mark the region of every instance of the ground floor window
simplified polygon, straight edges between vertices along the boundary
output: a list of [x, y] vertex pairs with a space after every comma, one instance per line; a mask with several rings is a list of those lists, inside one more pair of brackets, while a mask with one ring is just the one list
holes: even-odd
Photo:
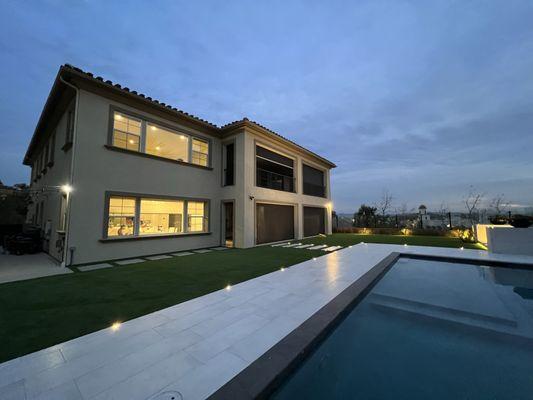
[[137, 236], [162, 235], [168, 234], [193, 233], [208, 232], [208, 202], [204, 200], [173, 199], [139, 196], [122, 196], [110, 195], [108, 199], [107, 209], [108, 215], [106, 231], [108, 237]]

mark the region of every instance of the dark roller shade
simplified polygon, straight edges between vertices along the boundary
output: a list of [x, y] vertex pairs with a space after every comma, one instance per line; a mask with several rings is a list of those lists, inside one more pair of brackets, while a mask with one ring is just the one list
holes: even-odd
[[290, 206], [258, 203], [256, 206], [257, 244], [279, 241], [294, 239], [294, 207]]
[[325, 208], [309, 207], [304, 207], [303, 211], [304, 213], [304, 237], [319, 235], [320, 233], [325, 234]]

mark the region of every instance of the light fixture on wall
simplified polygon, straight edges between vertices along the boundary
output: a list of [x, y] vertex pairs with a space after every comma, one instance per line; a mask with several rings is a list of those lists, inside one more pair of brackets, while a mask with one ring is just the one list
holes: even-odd
[[66, 194], [68, 194], [72, 191], [72, 187], [69, 185], [67, 184], [65, 184], [60, 187], [62, 192]]
[[249, 195], [249, 199], [252, 200], [256, 199], [255, 198], [253, 195]]

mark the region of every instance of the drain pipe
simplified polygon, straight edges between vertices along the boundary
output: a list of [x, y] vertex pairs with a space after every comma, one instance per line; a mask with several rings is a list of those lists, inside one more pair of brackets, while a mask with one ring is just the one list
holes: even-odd
[[[76, 94], [75, 99], [74, 120], [73, 124], [72, 139], [70, 174], [68, 185], [73, 188], [75, 161], [75, 156], [77, 137], [78, 111], [79, 107], [79, 89], [74, 85], [64, 80], [60, 74], [59, 76], [59, 80], [74, 90]], [[68, 261], [68, 266], [71, 266], [74, 254], [75, 247], [68, 248], [70, 229], [70, 223], [71, 221], [70, 214], [72, 199], [72, 192], [67, 195], [67, 217], [65, 235], [65, 241], [63, 249], [63, 255], [62, 268], [67, 266], [67, 258], [70, 253], [70, 258]]]

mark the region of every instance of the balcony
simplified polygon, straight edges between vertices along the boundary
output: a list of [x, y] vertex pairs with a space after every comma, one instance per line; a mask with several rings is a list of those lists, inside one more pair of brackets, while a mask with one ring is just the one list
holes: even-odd
[[271, 189], [289, 192], [294, 192], [295, 184], [295, 178], [293, 177], [280, 174], [274, 172], [259, 168], [257, 168], [256, 183], [257, 186]]
[[326, 197], [326, 187], [322, 185], [319, 185], [307, 182], [303, 182], [303, 194], [308, 195], [320, 197]]

